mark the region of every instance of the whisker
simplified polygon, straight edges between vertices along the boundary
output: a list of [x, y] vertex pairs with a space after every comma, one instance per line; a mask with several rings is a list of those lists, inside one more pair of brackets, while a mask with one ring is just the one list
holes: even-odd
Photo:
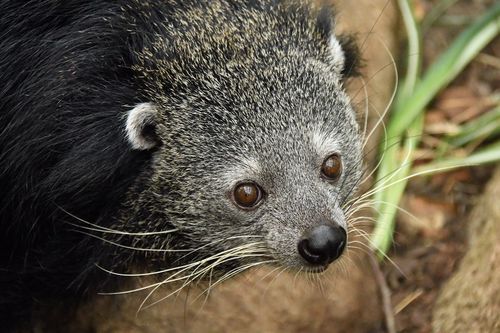
[[128, 232], [116, 230], [95, 224], [85, 220], [71, 213], [60, 206], [57, 206], [58, 208], [71, 217], [87, 225], [89, 225], [92, 227], [87, 227], [76, 224], [75, 223], [67, 222], [66, 223], [76, 227], [88, 230], [95, 231], [103, 233], [107, 233], [123, 235], [134, 236], [145, 236], [156, 235], [167, 234], [172, 233], [178, 231], [178, 229], [173, 229], [160, 231], [150, 232], [140, 232], [136, 233], [132, 232]]
[[[205, 263], [211, 260], [202, 260], [193, 271], [189, 275], [181, 277], [175, 280], [185, 280], [184, 284], [166, 296], [150, 304], [145, 305], [147, 301], [153, 294], [156, 290], [167, 283], [174, 282], [169, 278], [156, 284], [154, 288], [148, 294], [141, 303], [138, 309], [137, 313], [144, 309], [146, 309], [160, 302], [177, 293], [196, 279], [202, 276], [213, 269], [215, 263], [210, 263], [210, 265], [206, 267], [199, 271], [197, 270]], [[221, 252], [216, 255], [210, 257], [209, 259], [217, 258], [218, 265], [219, 264], [233, 260], [249, 257], [261, 256], [264, 254], [259, 252], [255, 252], [252, 254], [245, 254], [237, 251], [244, 246], [252, 245], [250, 244], [245, 244], [245, 245], [231, 249], [234, 252], [232, 256], [225, 253]], [[222, 256], [223, 254], [227, 257]]]
[[385, 259], [389, 261], [398, 271], [400, 273], [406, 278], [408, 278], [407, 276], [397, 264], [387, 255], [378, 250], [378, 249], [368, 236], [365, 236], [361, 234], [359, 235], [364, 238], [368, 241], [372, 248], [373, 249], [377, 251], [377, 253], [381, 253]]
[[[238, 274], [253, 267], [255, 267], [259, 265], [273, 263], [277, 262], [277, 260], [269, 260], [265, 261], [262, 261], [248, 264], [237, 268], [232, 270], [227, 273], [213, 284], [210, 288], [213, 288], [219, 284], [220, 284]], [[207, 292], [211, 289], [208, 289], [206, 290], [200, 294], [200, 296]]]
[[383, 46], [390, 58], [393, 66], [394, 72], [395, 73], [394, 78], [395, 82], [392, 94], [387, 105], [379, 119], [372, 129], [369, 133], [367, 137], [364, 138], [364, 142], [362, 148], [364, 149], [367, 143], [371, 137], [374, 133], [377, 127], [383, 122], [386, 115], [390, 109], [394, 101], [399, 83], [399, 76], [395, 60], [389, 48], [383, 40], [379, 38], [379, 40]]
[[288, 267], [284, 266], [279, 270], [279, 272], [275, 274], [275, 275], [268, 284], [264, 290], [263, 294], [262, 292], [262, 297], [264, 297], [267, 293], [271, 286], [274, 282], [287, 268]]
[[[152, 303], [145, 306], [144, 305], [148, 298], [148, 297], [141, 304], [139, 311], [143, 309], [146, 309], [155, 305], [161, 302], [176, 293], [183, 289], [184, 287], [202, 274], [204, 274], [208, 271], [210, 271], [213, 267], [210, 266], [205, 268], [201, 271], [196, 274], [190, 281], [186, 281], [186, 283], [176, 290], [168, 295], [157, 300]], [[242, 258], [242, 256], [237, 256], [239, 257], [234, 257], [226, 258], [226, 259], [219, 262], [219, 264], [234, 260], [236, 260]], [[264, 261], [256, 263], [254, 263], [254, 267], [257, 264], [263, 264], [268, 262], [272, 262], [275, 260], [272, 260], [268, 261]], [[260, 254], [255, 254], [257, 255], [249, 255], [246, 257], [251, 257], [260, 256]], [[221, 282], [219, 282], [218, 280], [217, 282], [212, 285], [214, 286]], [[246, 267], [245, 269], [247, 269], [250, 267], [243, 266], [239, 268]], [[237, 271], [241, 273], [242, 270]], [[234, 273], [232, 276], [236, 275], [236, 273]], [[199, 296], [195, 299], [196, 301], [199, 297]], [[151, 292], [148, 296], [151, 296]]]

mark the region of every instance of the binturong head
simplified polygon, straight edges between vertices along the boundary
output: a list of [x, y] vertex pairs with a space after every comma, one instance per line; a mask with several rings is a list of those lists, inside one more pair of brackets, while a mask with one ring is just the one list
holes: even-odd
[[201, 277], [217, 271], [227, 277], [262, 263], [271, 263], [307, 271], [322, 271], [342, 255], [347, 244], [348, 225], [344, 206], [354, 192], [361, 177], [362, 145], [355, 114], [343, 86], [346, 77], [354, 73], [357, 56], [351, 43], [334, 35], [331, 10], [300, 4], [288, 4], [251, 1], [235, 10], [228, 2], [213, 1], [205, 8], [204, 17], [194, 10], [180, 13], [176, 20], [189, 23], [177, 29], [164, 28], [138, 55], [137, 71], [145, 82], [144, 101], [131, 109], [127, 115], [126, 132], [132, 148], [152, 151], [151, 162], [130, 192], [116, 222], [116, 229], [152, 234], [141, 237], [121, 237], [120, 242], [129, 242], [136, 247], [160, 250], [160, 255], [133, 252], [136, 259], [156, 269], [188, 267], [192, 276]]

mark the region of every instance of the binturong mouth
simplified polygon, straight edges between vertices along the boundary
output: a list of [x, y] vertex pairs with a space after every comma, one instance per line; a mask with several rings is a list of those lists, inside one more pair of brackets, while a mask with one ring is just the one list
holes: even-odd
[[328, 266], [328, 265], [340, 257], [345, 249], [347, 241], [347, 234], [344, 228], [338, 226], [326, 224], [322, 224], [317, 226], [316, 226], [306, 233], [298, 243], [298, 251], [302, 259], [305, 261], [309, 271], [314, 272], [323, 272]]

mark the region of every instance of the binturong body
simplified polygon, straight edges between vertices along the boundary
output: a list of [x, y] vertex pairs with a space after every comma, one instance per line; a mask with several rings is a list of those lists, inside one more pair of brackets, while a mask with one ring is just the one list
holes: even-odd
[[348, 224], [343, 208], [361, 178], [362, 144], [354, 113], [343, 87], [345, 78], [354, 73], [358, 57], [349, 38], [334, 36], [331, 7], [291, 1], [246, 1], [234, 0], [194, 1], [167, 0], [69, 1], [0, 1], [0, 222], [2, 229], [0, 236], [0, 312], [5, 320], [27, 317], [34, 308], [55, 302], [60, 304], [115, 287], [121, 273], [140, 275], [157, 272], [160, 281], [185, 283], [204, 278], [224, 279], [253, 266], [268, 263], [305, 271], [320, 272], [341, 255], [346, 244]]

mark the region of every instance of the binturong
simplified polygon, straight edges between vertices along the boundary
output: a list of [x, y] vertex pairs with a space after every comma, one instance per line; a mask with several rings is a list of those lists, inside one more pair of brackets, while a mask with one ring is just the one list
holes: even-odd
[[157, 275], [161, 281], [186, 283], [215, 276], [223, 279], [260, 264], [278, 265], [309, 272], [321, 272], [342, 255], [347, 243], [348, 224], [345, 207], [361, 178], [362, 141], [354, 110], [344, 89], [345, 80], [355, 73], [359, 57], [350, 37], [334, 35], [333, 8], [303, 1], [183, 0], [80, 0], [29, 0], [25, 1], [0, 1], [0, 269], [0, 312], [5, 322], [28, 317], [38, 306], [73, 302], [119, 286], [120, 275]]

